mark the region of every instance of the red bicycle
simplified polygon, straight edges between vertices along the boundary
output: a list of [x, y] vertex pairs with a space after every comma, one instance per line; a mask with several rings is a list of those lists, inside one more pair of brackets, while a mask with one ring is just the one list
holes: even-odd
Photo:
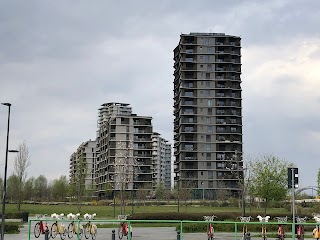
[[296, 217], [296, 222], [299, 223], [297, 227], [297, 239], [300, 240], [304, 240], [304, 228], [303, 223], [305, 223], [307, 221], [308, 217], [302, 217], [304, 218]]
[[130, 231], [130, 239], [132, 239], [132, 227], [131, 225], [129, 230], [129, 227], [128, 222], [126, 222], [128, 216], [131, 216], [128, 214], [126, 215], [118, 215], [118, 219], [123, 221], [119, 223], [121, 224], [120, 225], [118, 231], [118, 236], [120, 240], [125, 236], [126, 236], [128, 240], [129, 238], [129, 234], [128, 234]]
[[49, 238], [51, 237], [50, 228], [45, 220], [44, 222], [43, 219], [45, 219], [46, 214], [42, 215], [43, 214], [38, 214], [37, 213], [36, 218], [39, 219], [39, 222], [37, 222], [34, 228], [34, 236], [37, 238], [39, 238], [40, 234], [45, 234], [46, 230], [50, 231], [49, 232]]
[[286, 223], [288, 219], [287, 215], [286, 217], [275, 217], [275, 219], [277, 219], [279, 224], [278, 233], [278, 238], [276, 239], [280, 240], [284, 240], [285, 238], [285, 229], [283, 224], [281, 223]]
[[205, 221], [209, 221], [209, 223], [207, 227], [207, 234], [208, 240], [213, 240], [215, 238], [214, 233], [214, 228], [211, 222], [214, 221], [215, 217], [216, 218], [218, 217], [214, 215], [210, 216], [203, 216]]

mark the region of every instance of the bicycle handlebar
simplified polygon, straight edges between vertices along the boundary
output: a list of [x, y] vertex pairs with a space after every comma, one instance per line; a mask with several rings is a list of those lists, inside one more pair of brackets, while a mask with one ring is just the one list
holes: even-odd
[[286, 217], [277, 217], [273, 218], [278, 220], [278, 222], [282, 223], [280, 222], [286, 223], [288, 219], [287, 215]]
[[249, 221], [253, 218], [250, 216], [246, 217], [242, 216], [238, 217], [240, 218], [241, 222], [251, 222]]
[[127, 215], [118, 215], [118, 220], [127, 220], [127, 217], [131, 215], [129, 214], [125, 214]]
[[204, 220], [207, 221], [212, 221], [216, 218], [219, 218], [217, 216], [213, 215], [211, 216], [203, 216]]

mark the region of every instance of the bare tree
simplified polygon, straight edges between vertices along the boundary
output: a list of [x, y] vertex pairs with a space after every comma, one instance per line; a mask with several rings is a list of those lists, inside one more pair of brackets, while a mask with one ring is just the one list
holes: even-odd
[[30, 159], [29, 150], [25, 142], [23, 142], [23, 143], [19, 145], [18, 150], [19, 152], [15, 158], [14, 165], [14, 172], [17, 177], [18, 177], [18, 190], [17, 207], [19, 212], [21, 208], [22, 197], [23, 198], [22, 194], [23, 184], [25, 180], [27, 175], [27, 171], [26, 170], [29, 165], [30, 167]]
[[78, 203], [77, 208], [78, 206], [78, 212], [82, 211], [81, 210], [81, 202], [86, 192], [86, 179], [88, 171], [88, 164], [86, 160], [81, 155], [77, 160], [74, 173], [70, 180], [71, 186], [71, 192], [77, 201]]

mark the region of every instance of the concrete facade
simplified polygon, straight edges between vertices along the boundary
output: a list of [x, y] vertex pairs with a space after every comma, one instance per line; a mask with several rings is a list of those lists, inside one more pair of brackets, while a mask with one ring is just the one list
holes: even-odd
[[181, 34], [179, 44], [174, 50], [174, 133], [175, 183], [180, 188], [195, 189], [194, 193], [197, 198], [216, 198], [217, 192], [221, 189], [228, 190], [231, 194], [241, 191], [238, 184], [243, 175], [242, 148], [242, 121], [241, 72], [241, 37], [226, 35], [222, 33], [191, 33], [189, 34]]
[[[95, 176], [96, 154], [96, 141], [88, 140], [80, 145], [77, 150], [77, 151], [73, 153], [70, 157], [69, 171], [69, 175], [70, 183], [73, 184], [79, 182], [79, 176], [78, 172], [79, 167], [78, 166], [80, 159], [84, 160], [86, 164], [86, 172], [85, 183], [84, 181], [86, 191], [91, 191], [92, 193], [95, 189]], [[84, 171], [83, 168], [82, 171]]]
[[171, 189], [171, 144], [168, 143], [168, 141], [161, 137], [162, 136], [158, 133], [154, 132], [152, 136], [152, 142], [153, 153], [152, 151], [153, 159], [153, 189], [155, 189], [161, 182], [165, 188], [170, 189]]

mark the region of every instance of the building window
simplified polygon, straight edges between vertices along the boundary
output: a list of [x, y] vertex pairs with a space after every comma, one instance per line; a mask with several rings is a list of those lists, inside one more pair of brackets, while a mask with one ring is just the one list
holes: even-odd
[[206, 73], [206, 79], [210, 79], [210, 73]]
[[206, 144], [206, 151], [210, 151], [211, 149], [211, 144]]
[[201, 176], [203, 176], [203, 171], [201, 171]]
[[213, 52], [212, 47], [207, 47], [207, 53], [212, 53]]
[[201, 54], [200, 57], [201, 61], [203, 58], [203, 56]]
[[205, 57], [205, 61], [208, 62], [210, 62], [210, 55], [206, 55]]
[[208, 171], [208, 179], [213, 179], [213, 171]]
[[208, 115], [212, 115], [212, 108], [208, 108]]
[[210, 88], [210, 82], [208, 81], [206, 81], [206, 88]]
[[[211, 160], [211, 153], [206, 153], [206, 160]], [[207, 166], [210, 167], [211, 167], [211, 162], [207, 162]]]
[[210, 117], [206, 117], [206, 122], [207, 124], [211, 124], [211, 118]]
[[209, 133], [213, 133], [213, 127], [212, 126], [208, 126], [207, 129], [208, 134]]
[[202, 63], [200, 66], [201, 70], [203, 67]]
[[207, 67], [207, 71], [212, 71], [212, 64], [208, 64]]
[[211, 142], [211, 135], [206, 135], [206, 142]]
[[208, 99], [208, 106], [211, 107], [212, 105], [212, 100], [210, 99]]

